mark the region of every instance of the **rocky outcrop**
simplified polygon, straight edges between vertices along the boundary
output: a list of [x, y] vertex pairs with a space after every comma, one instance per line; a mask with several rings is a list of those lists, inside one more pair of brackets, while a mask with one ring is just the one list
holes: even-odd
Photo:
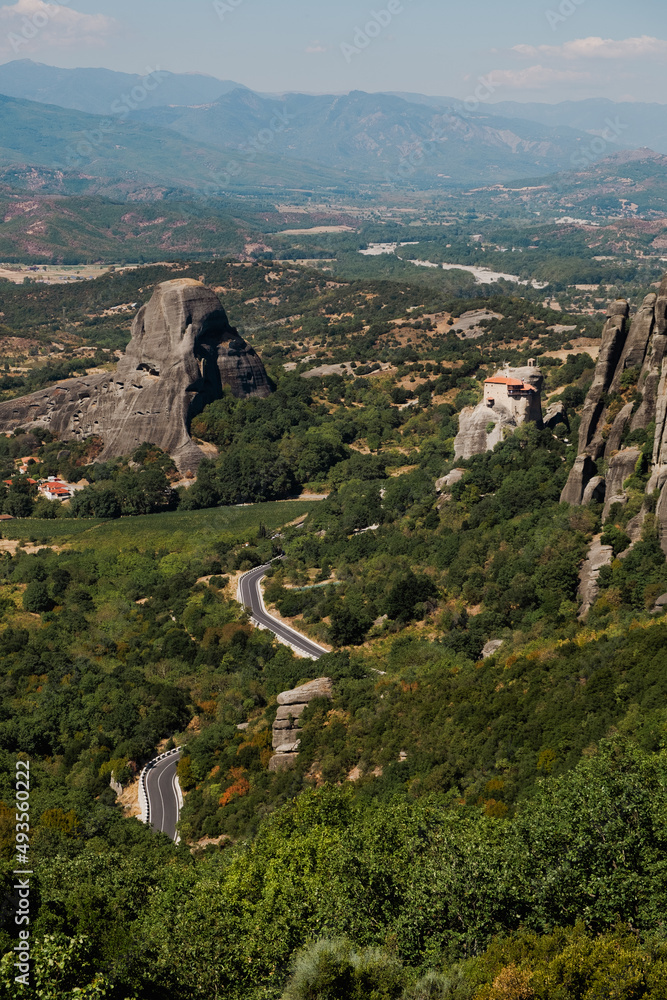
[[[626, 300], [618, 300], [611, 305], [602, 336], [602, 342], [592, 384], [583, 407], [579, 434], [578, 455], [561, 496], [562, 502], [578, 505], [605, 495], [607, 512], [613, 502], [624, 502], [623, 480], [633, 472], [638, 455], [635, 449], [624, 450], [622, 446], [626, 431], [635, 426], [634, 401], [629, 401], [618, 409], [611, 409], [610, 397], [616, 397], [623, 387], [622, 376], [629, 369], [645, 368], [656, 337], [656, 310], [659, 296], [652, 294], [647, 296], [633, 320], [629, 323], [629, 306]], [[605, 486], [599, 481], [597, 461], [603, 458], [609, 465]], [[592, 479], [596, 480], [593, 490], [587, 490]], [[650, 420], [654, 419], [655, 409], [650, 414]]]
[[[623, 446], [628, 431], [646, 430], [655, 422], [654, 438], [646, 443], [651, 446], [649, 477], [645, 492], [660, 493], [655, 510], [655, 523], [663, 551], [667, 554], [667, 276], [657, 292], [647, 295], [632, 322], [628, 325], [628, 304], [621, 300], [611, 306], [603, 334], [602, 345], [592, 385], [584, 405], [580, 429], [579, 452], [561, 496], [563, 502], [574, 504], [604, 501], [603, 521], [610, 516], [614, 505], [627, 503], [626, 482], [644, 462], [640, 448]], [[582, 571], [580, 592], [583, 616], [596, 598], [599, 569], [610, 557], [597, 538]], [[644, 530], [653, 523], [650, 514], [653, 507], [646, 502], [625, 527], [632, 544], [619, 558], [624, 557], [643, 536]], [[629, 370], [640, 371], [636, 389], [622, 377]], [[621, 405], [623, 393], [627, 402]]]
[[598, 578], [602, 568], [611, 564], [613, 557], [613, 546], [602, 545], [599, 534], [594, 540], [580, 572], [579, 599], [581, 605], [579, 617], [584, 618], [596, 600], [599, 592]]
[[572, 468], [566, 484], [561, 495], [561, 502], [571, 504], [576, 506], [581, 504], [588, 484], [597, 473], [597, 465], [589, 455], [578, 455]]
[[640, 376], [638, 388], [642, 395], [642, 400], [633, 418], [632, 429], [646, 429], [655, 417], [658, 401], [658, 393], [663, 361], [667, 351], [667, 275], [662, 281], [654, 307], [654, 320], [653, 331]]
[[131, 340], [114, 373], [69, 380], [26, 397], [0, 404], [0, 430], [46, 427], [62, 440], [80, 440], [96, 434], [105, 442], [101, 460], [130, 454], [145, 441], [154, 444], [172, 456], [182, 473], [194, 473], [205, 454], [190, 437], [191, 420], [227, 390], [237, 397], [268, 396], [272, 390], [260, 358], [231, 325], [216, 294], [197, 280], [179, 279], [159, 284], [148, 304], [143, 306], [134, 320]]
[[647, 295], [633, 320], [611, 384], [611, 392], [618, 392], [621, 386], [621, 377], [624, 371], [634, 368], [641, 369], [645, 359], [655, 323], [655, 308], [658, 296], [654, 293]]
[[302, 730], [300, 719], [308, 704], [316, 698], [332, 698], [332, 679], [323, 677], [300, 686], [292, 690], [279, 694], [277, 699], [279, 707], [273, 726], [273, 746], [275, 753], [270, 759], [269, 770], [274, 771], [285, 770], [293, 766], [298, 756], [299, 743]]
[[622, 485], [634, 472], [641, 453], [638, 448], [629, 448], [618, 452], [611, 459], [608, 472], [605, 478], [606, 486], [603, 519], [608, 516], [611, 506], [615, 503], [625, 504], [627, 498]]
[[455, 469], [435, 482], [436, 492], [441, 493], [446, 491], [451, 487], [463, 479], [466, 470], [460, 469]]
[[568, 431], [570, 430], [569, 416], [566, 407], [561, 401], [550, 406], [547, 410], [543, 419], [543, 427], [553, 429], [561, 423], [565, 425]]
[[584, 491], [582, 503], [587, 504], [593, 502], [604, 502], [606, 491], [606, 479], [602, 476], [594, 476], [588, 483]]
[[663, 487], [658, 502], [656, 510], [656, 519], [658, 530], [658, 534], [661, 546], [667, 557], [667, 488]]
[[601, 348], [596, 366], [592, 384], [583, 407], [579, 435], [579, 454], [588, 454], [597, 459], [603, 449], [603, 442], [600, 434], [601, 420], [605, 407], [605, 396], [612, 384], [623, 350], [627, 333], [627, 321], [629, 313], [629, 305], [624, 299], [611, 304], [608, 314], [608, 318], [603, 331]]
[[524, 423], [533, 421], [542, 427], [541, 392], [544, 380], [541, 371], [535, 365], [523, 368], [506, 369], [487, 380], [484, 385], [484, 399], [475, 407], [464, 408], [459, 415], [459, 430], [454, 445], [456, 459], [468, 459], [474, 455], [493, 450], [495, 446], [503, 441], [507, 433], [511, 433]]
[[490, 640], [484, 646], [481, 653], [482, 659], [487, 659], [496, 654], [503, 645], [504, 641], [502, 640]]

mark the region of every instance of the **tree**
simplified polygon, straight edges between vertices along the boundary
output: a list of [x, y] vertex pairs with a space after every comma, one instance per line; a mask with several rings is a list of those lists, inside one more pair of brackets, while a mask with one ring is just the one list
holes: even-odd
[[26, 611], [33, 613], [41, 613], [53, 609], [53, 602], [50, 597], [46, 583], [42, 581], [34, 580], [27, 587], [23, 597], [23, 606]]
[[416, 575], [410, 570], [399, 577], [393, 585], [387, 596], [385, 607], [386, 612], [391, 619], [406, 622], [415, 618], [420, 613], [419, 605], [437, 597], [437, 589], [431, 578], [423, 574]]
[[370, 619], [361, 612], [355, 608], [351, 608], [347, 603], [340, 602], [332, 613], [331, 618], [330, 635], [332, 643], [338, 647], [348, 645], [358, 645], [363, 642], [371, 623]]
[[32, 516], [34, 500], [37, 492], [36, 487], [28, 482], [27, 478], [23, 476], [17, 476], [13, 479], [5, 501], [5, 511], [15, 517], [20, 518], [26, 518]]

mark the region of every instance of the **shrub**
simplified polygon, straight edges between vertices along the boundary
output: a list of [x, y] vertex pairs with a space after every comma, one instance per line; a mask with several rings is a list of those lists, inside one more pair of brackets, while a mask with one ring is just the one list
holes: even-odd
[[407, 975], [400, 962], [378, 949], [368, 948], [356, 952], [351, 942], [346, 939], [321, 940], [298, 953], [294, 961], [294, 969], [291, 979], [283, 996], [283, 1000], [366, 1000], [371, 997], [375, 1000], [397, 1000], [403, 995]]

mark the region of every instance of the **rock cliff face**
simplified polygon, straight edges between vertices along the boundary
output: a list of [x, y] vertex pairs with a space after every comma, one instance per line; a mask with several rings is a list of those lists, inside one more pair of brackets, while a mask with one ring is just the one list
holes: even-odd
[[275, 753], [269, 762], [269, 770], [273, 771], [286, 770], [293, 766], [298, 756], [299, 743], [302, 730], [300, 718], [310, 702], [316, 698], [332, 698], [332, 681], [328, 678], [322, 677], [289, 691], [279, 694], [277, 699], [279, 707], [273, 726], [273, 746]]
[[131, 340], [114, 373], [69, 380], [18, 400], [0, 403], [0, 430], [46, 426], [63, 441], [97, 435], [105, 441], [101, 459], [127, 455], [145, 442], [153, 443], [172, 456], [182, 473], [195, 472], [205, 453], [190, 439], [190, 421], [226, 390], [238, 397], [270, 395], [271, 389], [260, 358], [231, 325], [215, 292], [195, 280], [180, 279], [159, 284], [149, 303], [141, 308], [133, 323]]
[[486, 381], [484, 399], [476, 406], [463, 409], [459, 418], [459, 432], [455, 440], [455, 459], [468, 459], [474, 455], [493, 450], [496, 445], [504, 440], [506, 433], [514, 431], [526, 421], [534, 421], [542, 427], [541, 392], [544, 379], [539, 368], [532, 366], [527, 368], [505, 369]]
[[[604, 518], [608, 516], [613, 504], [627, 502], [624, 484], [633, 474], [642, 455], [640, 448], [625, 442], [629, 431], [647, 431], [655, 421], [655, 434], [648, 443], [652, 448], [652, 467], [646, 493], [661, 490], [656, 513], [663, 548], [667, 554], [667, 362], [667, 276], [656, 294], [648, 294], [630, 324], [628, 303], [621, 299], [611, 306], [602, 336], [602, 344], [592, 385], [584, 405], [580, 427], [578, 455], [561, 498], [564, 503], [579, 504], [604, 500]], [[646, 506], [628, 525], [627, 530], [634, 541], [639, 537], [647, 511]], [[640, 396], [627, 400], [633, 393], [637, 371], [636, 391]]]

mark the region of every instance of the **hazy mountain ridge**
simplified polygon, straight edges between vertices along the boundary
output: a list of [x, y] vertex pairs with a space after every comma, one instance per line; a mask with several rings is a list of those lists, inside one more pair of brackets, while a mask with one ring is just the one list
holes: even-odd
[[289, 94], [281, 98], [266, 98], [249, 91], [233, 90], [206, 107], [142, 109], [132, 114], [132, 118], [149, 124], [168, 127], [193, 140], [223, 149], [248, 149], [260, 142], [270, 146], [271, 152], [290, 159], [306, 159], [377, 180], [410, 180], [414, 183], [462, 183], [468, 180], [506, 179], [528, 168], [546, 172], [565, 168], [587, 137], [568, 128], [553, 129], [547, 126], [482, 114], [464, 114], [415, 105], [398, 97], [357, 91], [341, 96]]
[[24, 59], [0, 65], [0, 94], [94, 114], [106, 115], [114, 113], [114, 105], [122, 104], [124, 95], [128, 95], [134, 106], [194, 105], [212, 102], [228, 91], [243, 87], [232, 81], [223, 81], [201, 74], [175, 74], [151, 65], [145, 75], [124, 73], [100, 68], [62, 69]]
[[[162, 186], [208, 197], [219, 193], [232, 185], [277, 187], [302, 184], [338, 185], [343, 178], [332, 170], [306, 163], [285, 164], [278, 160], [274, 151], [256, 153], [241, 164], [241, 168], [233, 177], [228, 173], [229, 156], [220, 150], [187, 140], [172, 131], [142, 122], [103, 117], [0, 95], [0, 155], [6, 167], [43, 168], [50, 172], [79, 178], [85, 191], [91, 179], [105, 179], [115, 190], [119, 185], [128, 193]], [[97, 193], [106, 193], [105, 186], [94, 185]]]
[[[46, 146], [59, 146], [59, 132], [73, 134], [100, 129], [115, 140], [106, 144], [103, 166], [95, 163], [95, 171], [137, 170], [138, 161], [151, 167], [141, 173], [149, 180], [152, 166], [149, 162], [157, 141], [164, 144], [162, 155], [158, 155], [154, 180], [187, 180], [193, 175], [192, 149], [174, 147], [174, 137], [162, 137], [147, 129], [165, 129], [217, 151], [235, 150], [257, 162], [267, 156], [275, 160], [275, 174], [269, 176], [269, 187], [284, 184], [285, 160], [345, 172], [345, 178], [329, 178], [326, 182], [410, 184], [419, 187], [506, 181], [527, 174], [546, 174], [565, 169], [589, 140], [588, 134], [562, 124], [552, 125], [500, 114], [490, 105], [470, 114], [454, 99], [353, 92], [348, 94], [315, 96], [296, 93], [279, 96], [260, 95], [238, 84], [197, 75], [178, 75], [155, 69], [145, 78], [98, 69], [62, 70], [22, 60], [0, 67], [0, 90], [15, 100], [31, 100], [37, 107], [50, 106], [50, 122], [40, 124], [37, 108], [25, 112], [31, 121], [28, 147], [7, 143], [9, 162], [48, 164], [43, 156], [31, 160], [41, 128], [46, 128]], [[105, 125], [74, 121], [71, 116], [84, 112], [104, 114]], [[308, 185], [316, 181], [310, 171], [287, 182]], [[224, 181], [229, 187], [238, 175], [237, 165]], [[143, 134], [150, 150], [134, 148]], [[16, 127], [0, 123], [3, 133], [12, 135]], [[137, 132], [128, 133], [123, 123], [132, 121]], [[64, 115], [60, 123], [55, 122], [55, 105]], [[127, 156], [118, 148], [127, 145]], [[197, 148], [194, 161], [202, 156]]]

